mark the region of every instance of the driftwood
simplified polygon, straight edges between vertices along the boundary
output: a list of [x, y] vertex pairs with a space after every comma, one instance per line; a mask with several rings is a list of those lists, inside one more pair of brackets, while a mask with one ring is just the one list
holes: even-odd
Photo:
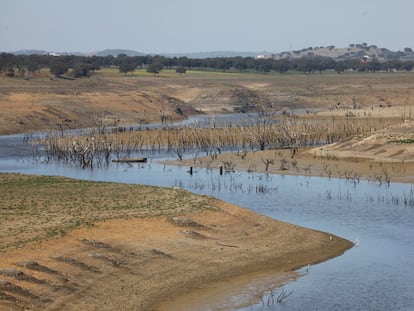
[[112, 159], [112, 162], [129, 163], [145, 163], [147, 162], [147, 158], [122, 158], [120, 159]]

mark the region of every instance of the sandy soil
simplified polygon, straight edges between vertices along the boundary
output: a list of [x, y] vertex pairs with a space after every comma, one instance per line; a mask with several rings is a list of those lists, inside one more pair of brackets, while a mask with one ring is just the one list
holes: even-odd
[[[326, 116], [331, 116], [329, 109], [340, 103], [341, 108], [352, 107], [368, 110], [369, 115], [374, 115], [378, 107], [403, 107], [395, 111], [400, 118], [403, 113], [410, 118], [413, 93], [411, 73], [338, 74], [308, 75], [295, 74], [289, 75], [266, 75], [190, 72], [181, 76], [166, 71], [158, 77], [139, 72], [134, 76], [119, 75], [115, 72], [110, 73], [98, 72], [88, 79], [68, 80], [56, 79], [52, 80], [48, 77], [35, 77], [27, 81], [20, 78], [9, 78], [0, 75], [0, 134], [17, 133], [52, 129], [88, 127], [101, 124], [121, 126], [128, 124], [160, 122], [160, 112], [169, 120], [176, 120], [195, 113], [231, 113], [243, 106], [250, 104], [271, 103], [275, 109], [318, 109], [326, 112]], [[337, 113], [344, 115], [346, 111], [342, 110]]]
[[24, 247], [0, 253], [0, 310], [111, 310], [157, 310], [160, 303], [197, 289], [209, 288], [213, 282], [261, 271], [279, 272], [292, 270], [308, 264], [316, 263], [341, 254], [352, 245], [347, 240], [277, 221], [211, 198], [211, 206], [201, 211], [170, 218], [163, 217], [123, 220], [112, 220], [97, 224], [95, 228], [85, 228], [72, 231], [66, 237], [32, 243]]
[[[183, 165], [196, 165], [217, 167], [228, 161], [236, 169], [265, 171], [265, 161], [272, 161], [268, 168], [271, 173], [299, 174], [334, 177], [375, 179], [382, 182], [393, 181], [413, 182], [412, 125], [414, 92], [411, 73], [384, 73], [366, 74], [282, 75], [272, 76], [193, 72], [182, 76], [168, 74], [158, 77], [147, 76], [140, 73], [136, 76], [125, 76], [117, 74], [97, 73], [91, 79], [67, 80], [51, 80], [45, 77], [35, 78], [28, 81], [16, 78], [12, 79], [0, 76], [0, 134], [27, 132], [45, 129], [75, 128], [87, 126], [142, 124], [160, 121], [160, 111], [169, 118], [178, 119], [198, 112], [207, 113], [231, 112], [244, 103], [272, 102], [275, 109], [291, 109], [302, 108], [308, 111], [303, 117], [310, 122], [345, 120], [350, 121], [369, 118], [373, 125], [372, 132], [353, 140], [319, 148], [303, 149], [292, 160], [288, 153], [269, 151], [263, 153], [249, 152], [244, 162], [239, 155], [230, 159], [223, 155], [215, 162], [207, 158], [198, 163], [188, 161]], [[392, 128], [382, 129], [389, 124], [395, 124]], [[177, 107], [181, 111], [183, 115], [177, 114]]]
[[378, 183], [401, 182], [414, 183], [414, 121], [406, 121], [399, 124], [383, 129], [362, 135], [346, 141], [312, 148], [302, 148], [292, 157], [292, 150], [239, 151], [234, 153], [220, 154], [215, 157], [206, 157], [194, 158], [181, 161], [171, 161], [165, 162], [178, 165], [202, 167], [218, 169], [222, 166], [224, 171], [240, 170], [281, 174], [347, 178], [357, 182], [362, 179]]
[[[265, 171], [265, 163], [271, 161], [267, 172], [338, 177], [357, 179], [366, 178], [378, 182], [399, 181], [414, 182], [414, 173], [412, 140], [413, 124], [402, 120], [410, 120], [413, 92], [411, 74], [341, 75], [293, 75], [272, 77], [243, 75], [215, 75], [199, 77], [186, 74], [182, 77], [141, 77], [107, 76], [98, 74], [91, 79], [71, 81], [42, 78], [27, 81], [0, 77], [0, 134], [34, 131], [53, 128], [72, 128], [95, 125], [104, 122], [109, 125], [159, 121], [161, 111], [171, 118], [184, 117], [176, 113], [178, 107], [187, 115], [195, 113], [195, 109], [204, 112], [232, 112], [242, 101], [270, 101], [281, 109], [303, 108], [323, 110], [312, 116], [316, 118], [343, 117], [351, 112], [353, 117], [365, 116], [384, 118], [390, 115], [401, 119], [400, 123], [385, 130], [376, 129], [371, 133], [340, 144], [301, 150], [292, 158], [289, 150], [222, 154], [215, 160], [208, 158], [179, 162], [183, 165], [217, 167], [225, 164], [227, 169]], [[100, 222], [94, 227], [73, 230], [63, 237], [40, 242], [33, 242], [19, 248], [0, 253], [0, 310], [114, 310], [157, 310], [160, 303], [224, 279], [261, 271], [287, 271], [339, 255], [352, 246], [350, 242], [322, 233], [279, 222], [213, 199], [211, 207], [194, 213], [183, 213], [173, 220], [164, 216]], [[342, 109], [332, 110], [339, 102]]]
[[160, 122], [162, 114], [168, 121], [182, 119], [184, 114], [196, 114], [196, 111], [184, 102], [161, 92], [154, 92], [150, 89], [141, 89], [138, 84], [124, 83], [120, 80], [115, 84], [97, 77], [91, 79], [71, 81], [42, 78], [26, 81], [19, 79], [8, 79], [0, 76], [0, 134], [19, 133], [24, 133], [41, 130], [62, 129], [103, 126], [124, 126], [130, 124], [143, 124]]

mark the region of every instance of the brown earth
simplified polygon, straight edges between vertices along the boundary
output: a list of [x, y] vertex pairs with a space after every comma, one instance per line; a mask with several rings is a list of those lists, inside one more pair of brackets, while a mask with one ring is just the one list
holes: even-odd
[[[3, 200], [1, 204], [0, 299], [0, 310], [157, 310], [159, 304], [194, 290], [211, 287], [213, 283], [239, 276], [265, 271], [275, 273], [289, 271], [339, 255], [352, 246], [350, 242], [328, 234], [280, 222], [207, 196], [197, 196], [180, 189], [166, 189], [141, 186], [86, 182], [54, 177], [33, 177], [25, 175], [0, 174], [4, 186], [0, 190]], [[63, 236], [42, 236], [43, 231], [51, 232], [48, 219], [54, 219], [55, 234]], [[74, 220], [81, 220], [80, 228], [63, 231]], [[86, 198], [79, 202], [72, 202], [79, 196]], [[9, 225], [14, 223], [20, 229], [13, 233], [14, 227]], [[144, 196], [143, 202], [132, 199]], [[91, 215], [95, 218], [84, 218]]]
[[179, 165], [203, 167], [217, 169], [223, 167], [224, 171], [242, 170], [256, 172], [264, 172], [282, 174], [345, 178], [352, 181], [358, 182], [363, 179], [378, 183], [401, 182], [414, 183], [414, 121], [407, 121], [400, 124], [362, 135], [346, 141], [312, 148], [301, 148], [293, 155], [291, 150], [240, 151], [233, 153], [228, 153], [180, 161], [168, 161], [167, 163]]
[[21, 310], [23, 306], [28, 310], [156, 310], [159, 303], [173, 298], [192, 290], [209, 287], [214, 282], [244, 274], [267, 270], [278, 272], [290, 271], [305, 265], [319, 262], [341, 254], [353, 244], [336, 237], [331, 240], [329, 235], [278, 222], [223, 203], [214, 211], [204, 211], [194, 215], [181, 215], [181, 220], [197, 222], [198, 226], [177, 224], [168, 220], [164, 217], [132, 220], [114, 220], [99, 224], [94, 229], [82, 229], [71, 232], [67, 237], [34, 244], [24, 248], [10, 251], [0, 259], [0, 310]]
[[[338, 177], [350, 177], [413, 182], [412, 158], [413, 108], [414, 89], [412, 85], [413, 73], [358, 73], [311, 75], [294, 74], [288, 75], [273, 75], [191, 72], [181, 76], [167, 71], [157, 78], [140, 71], [131, 76], [120, 75], [113, 71], [107, 70], [96, 74], [89, 79], [68, 80], [40, 77], [29, 80], [0, 76], [0, 134], [36, 131], [45, 129], [76, 128], [89, 126], [143, 124], [160, 121], [160, 112], [169, 120], [184, 118], [195, 113], [214, 113], [233, 112], [248, 104], [273, 103], [273, 108], [288, 110], [302, 108], [305, 112], [302, 117], [309, 122], [325, 122], [369, 120], [372, 124], [372, 131], [356, 142], [348, 141], [325, 147], [301, 150], [294, 159], [280, 151], [269, 151], [249, 155], [246, 159], [253, 158], [249, 161], [238, 161], [241, 157], [233, 157], [230, 162], [237, 169], [265, 170], [264, 161], [273, 161], [274, 165], [268, 165], [269, 172]], [[223, 165], [222, 160], [229, 162], [224, 154], [216, 163], [207, 159], [203, 164], [191, 164], [189, 160], [185, 165]], [[290, 165], [281, 165], [281, 161]], [[392, 124], [392, 128], [384, 129]]]
[[274, 109], [287, 110], [302, 108], [306, 110], [319, 109], [327, 117], [331, 117], [333, 112], [329, 109], [340, 103], [340, 109], [334, 115], [343, 116], [349, 112], [349, 107], [358, 109], [354, 114], [362, 114], [363, 108], [366, 115], [374, 117], [386, 108], [392, 107], [395, 112], [394, 116], [410, 118], [412, 113], [412, 99], [414, 95], [412, 84], [412, 73], [386, 73], [364, 74], [359, 73], [311, 75], [293, 74], [279, 75], [243, 74], [211, 72], [211, 73], [193, 71], [181, 76], [168, 71], [162, 72], [158, 78], [138, 70], [131, 76], [120, 75], [113, 71], [106, 69], [95, 74], [90, 78], [73, 80], [53, 79], [43, 76], [33, 78], [29, 80], [0, 76], [0, 134], [19, 133], [50, 129], [89, 127], [102, 124], [123, 126], [129, 124], [143, 124], [160, 121], [160, 112], [169, 120], [179, 119], [197, 113], [230, 113], [244, 108], [248, 109], [250, 104], [272, 103]]
[[[0, 309], [99, 310], [118, 308], [137, 310], [157, 309], [159, 303], [220, 280], [263, 270], [287, 271], [341, 254], [353, 244], [336, 237], [279, 222], [213, 199], [205, 207], [195, 211], [181, 210], [174, 221], [162, 211], [160, 216], [151, 215], [122, 218], [111, 213], [102, 216], [97, 209], [91, 209], [92, 219], [86, 217], [89, 212], [70, 214], [68, 226], [59, 227], [59, 209], [87, 198], [94, 207], [99, 197], [83, 193], [74, 199], [36, 205], [38, 198], [33, 194], [10, 199], [15, 210], [2, 209], [8, 216], [1, 219], [2, 244], [8, 241], [19, 248], [6, 247], [0, 254]], [[290, 151], [241, 152], [237, 155], [219, 155], [218, 159], [196, 159], [180, 164], [211, 166], [227, 165], [227, 169], [265, 170], [265, 162], [269, 163], [268, 171], [274, 173], [304, 174], [353, 178], [371, 178], [377, 182], [400, 181], [413, 182], [412, 117], [412, 73], [345, 74], [268, 76], [191, 72], [182, 76], [167, 74], [155, 77], [145, 75], [123, 76], [112, 73], [98, 73], [90, 79], [72, 80], [52, 80], [40, 77], [29, 80], [0, 78], [0, 134], [35, 131], [53, 128], [74, 128], [104, 124], [122, 126], [126, 124], [159, 122], [161, 113], [169, 119], [182, 118], [198, 111], [202, 113], [232, 112], [249, 103], [273, 102], [275, 108], [287, 110], [301, 108], [308, 110], [306, 117], [315, 121], [340, 118], [374, 117], [379, 123], [392, 118], [394, 126], [384, 130], [379, 125], [370, 133], [340, 144], [301, 150], [292, 159]], [[47, 215], [24, 213], [26, 204], [58, 208]], [[124, 205], [115, 194], [105, 191], [111, 198], [106, 197], [101, 206]], [[62, 237], [45, 238], [38, 232], [62, 233]], [[149, 196], [155, 203], [160, 195], [158, 191]], [[73, 225], [81, 215], [82, 225]], [[140, 206], [136, 196], [133, 206]], [[11, 192], [2, 192], [2, 199]], [[20, 238], [28, 242], [20, 245]], [[169, 206], [168, 200], [161, 205]]]
[[28, 81], [12, 79], [6, 79], [0, 76], [0, 134], [56, 129], [66, 129], [107, 125], [114, 126], [129, 124], [144, 124], [154, 122], [160, 122], [161, 114], [170, 120], [183, 119], [182, 114], [192, 114], [196, 113], [192, 108], [181, 101], [161, 93], [140, 90], [137, 84], [122, 84], [112, 85], [99, 77], [88, 80], [69, 81], [65, 80], [51, 80], [44, 78], [35, 79]]

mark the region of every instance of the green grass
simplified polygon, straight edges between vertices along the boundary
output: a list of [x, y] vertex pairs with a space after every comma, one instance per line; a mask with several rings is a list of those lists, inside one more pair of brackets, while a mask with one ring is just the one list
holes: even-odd
[[406, 144], [412, 144], [414, 143], [414, 139], [404, 139], [400, 140], [395, 140], [389, 142], [391, 143]]
[[13, 174], [0, 174], [0, 198], [0, 250], [34, 241], [66, 235], [68, 231], [84, 226], [89, 227], [94, 225], [98, 222], [110, 219], [151, 217], [163, 215], [170, 217], [184, 213], [195, 212], [210, 204], [208, 198], [195, 195], [181, 189], [171, 189], [147, 186], [76, 180], [60, 177], [36, 176]]
[[152, 74], [147, 72], [146, 69], [136, 69], [134, 72], [126, 74], [121, 74], [118, 68], [108, 68], [103, 68], [95, 73], [97, 75], [117, 76], [126, 77], [149, 77], [172, 78], [180, 79], [187, 78], [207, 78], [222, 77], [245, 78], [250, 78], [254, 76], [260, 77], [281, 76], [297, 76], [298, 74], [303, 75], [302, 73], [294, 72], [289, 72], [282, 74], [277, 72], [273, 72], [266, 74], [260, 73], [253, 70], [245, 71], [240, 71], [232, 69], [226, 71], [202, 69], [197, 69], [187, 70], [186, 74], [181, 74], [176, 73], [175, 69], [164, 69], [157, 75]]

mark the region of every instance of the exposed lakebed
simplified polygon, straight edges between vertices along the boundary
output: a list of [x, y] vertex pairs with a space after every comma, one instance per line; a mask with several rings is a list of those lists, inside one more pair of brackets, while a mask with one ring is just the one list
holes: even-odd
[[150, 159], [147, 163], [110, 163], [108, 167], [93, 170], [76, 168], [56, 163], [46, 163], [33, 159], [31, 146], [23, 144], [23, 135], [0, 136], [0, 172], [17, 172], [29, 174], [58, 175], [82, 179], [154, 185], [166, 187], [182, 187], [196, 193], [210, 194], [221, 199], [278, 219], [306, 227], [329, 232], [353, 241], [357, 240], [358, 245], [341, 256], [307, 269], [303, 276], [286, 284], [283, 290], [292, 294], [280, 303], [268, 296], [257, 304], [239, 310], [414, 310], [414, 272], [412, 268], [414, 263], [414, 197], [412, 185], [395, 183], [389, 185], [372, 183], [366, 181], [352, 182], [346, 180], [299, 176], [270, 175], [237, 171], [220, 175], [218, 170], [195, 169], [190, 176], [187, 167], [170, 166], [159, 164], [158, 160], [168, 158], [166, 154], [142, 154]]

